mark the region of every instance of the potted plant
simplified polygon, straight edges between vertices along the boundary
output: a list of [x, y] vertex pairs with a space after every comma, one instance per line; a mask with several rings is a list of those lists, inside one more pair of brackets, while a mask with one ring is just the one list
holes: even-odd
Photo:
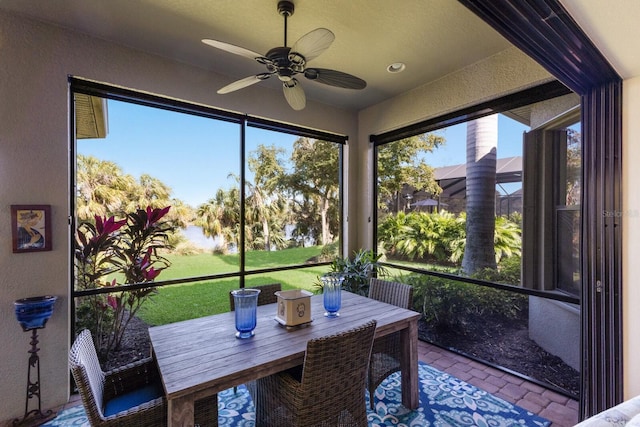
[[369, 283], [372, 276], [386, 276], [388, 272], [380, 261], [382, 254], [377, 255], [371, 250], [360, 249], [354, 253], [352, 258], [346, 257], [344, 258], [338, 257], [334, 259], [331, 265], [331, 271], [343, 274], [344, 278], [342, 285], [342, 289], [361, 295], [367, 296], [369, 291]]

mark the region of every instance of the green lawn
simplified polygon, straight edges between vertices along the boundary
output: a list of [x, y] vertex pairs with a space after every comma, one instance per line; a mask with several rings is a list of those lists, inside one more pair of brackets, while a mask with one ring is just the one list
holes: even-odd
[[[229, 311], [229, 291], [239, 287], [239, 278], [230, 278], [178, 285], [172, 285], [158, 288], [158, 293], [145, 303], [137, 315], [150, 325], [159, 325]], [[166, 280], [234, 272], [238, 271], [239, 259], [238, 255], [223, 255], [199, 254], [197, 255], [167, 255], [172, 265], [159, 276], [158, 280]], [[329, 270], [329, 266], [322, 266], [250, 276], [246, 278], [245, 287], [278, 282], [282, 284], [283, 289], [305, 289], [313, 291], [319, 276]], [[289, 249], [271, 252], [261, 251], [248, 252], [245, 259], [247, 269], [272, 267], [302, 264], [308, 259], [319, 254], [319, 247]]]

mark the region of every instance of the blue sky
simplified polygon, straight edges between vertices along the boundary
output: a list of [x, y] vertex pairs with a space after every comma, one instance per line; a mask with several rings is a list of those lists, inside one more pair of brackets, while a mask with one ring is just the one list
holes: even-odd
[[[161, 180], [173, 189], [173, 197], [178, 198], [195, 207], [210, 198], [218, 188], [229, 188], [236, 182], [227, 176], [230, 172], [239, 175], [239, 149], [240, 127], [236, 124], [110, 100], [108, 104], [109, 135], [104, 139], [85, 139], [77, 141], [77, 154], [91, 155], [103, 160], [110, 160], [119, 165], [123, 171], [137, 178], [146, 173]], [[440, 131], [446, 139], [445, 146], [428, 155], [427, 160], [431, 166], [436, 167], [464, 163], [466, 159], [466, 125], [462, 124]], [[522, 134], [526, 127], [503, 116], [499, 116], [498, 158], [521, 155]], [[295, 136], [251, 128], [247, 128], [247, 150], [252, 151], [259, 144], [292, 146]]]

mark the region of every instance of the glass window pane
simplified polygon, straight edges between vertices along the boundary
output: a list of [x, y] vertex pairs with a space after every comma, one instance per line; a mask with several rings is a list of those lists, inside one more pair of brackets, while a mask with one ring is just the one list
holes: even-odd
[[566, 160], [560, 165], [560, 175], [564, 177], [565, 187], [558, 190], [564, 195], [559, 201], [556, 221], [557, 233], [558, 268], [557, 275], [557, 288], [575, 296], [580, 296], [580, 206], [581, 184], [581, 149], [580, 122], [567, 128], [567, 140], [566, 149], [562, 158]]

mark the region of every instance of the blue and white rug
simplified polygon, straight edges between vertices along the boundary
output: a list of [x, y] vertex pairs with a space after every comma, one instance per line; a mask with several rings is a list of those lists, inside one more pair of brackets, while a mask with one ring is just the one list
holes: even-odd
[[[380, 385], [376, 392], [376, 405], [374, 411], [368, 410], [368, 420], [371, 427], [393, 426], [398, 427], [428, 426], [441, 427], [477, 426], [482, 427], [546, 427], [550, 425], [549, 421], [454, 377], [420, 362], [419, 366], [420, 390], [420, 407], [412, 412], [401, 405], [400, 377], [399, 373], [393, 374]], [[218, 395], [219, 413], [219, 426], [250, 427], [255, 425], [253, 403], [245, 387], [241, 385], [235, 395], [232, 389], [226, 390]], [[84, 427], [89, 425], [82, 405], [61, 411], [56, 418], [43, 426], [73, 426]], [[369, 409], [368, 393], [364, 394]]]

